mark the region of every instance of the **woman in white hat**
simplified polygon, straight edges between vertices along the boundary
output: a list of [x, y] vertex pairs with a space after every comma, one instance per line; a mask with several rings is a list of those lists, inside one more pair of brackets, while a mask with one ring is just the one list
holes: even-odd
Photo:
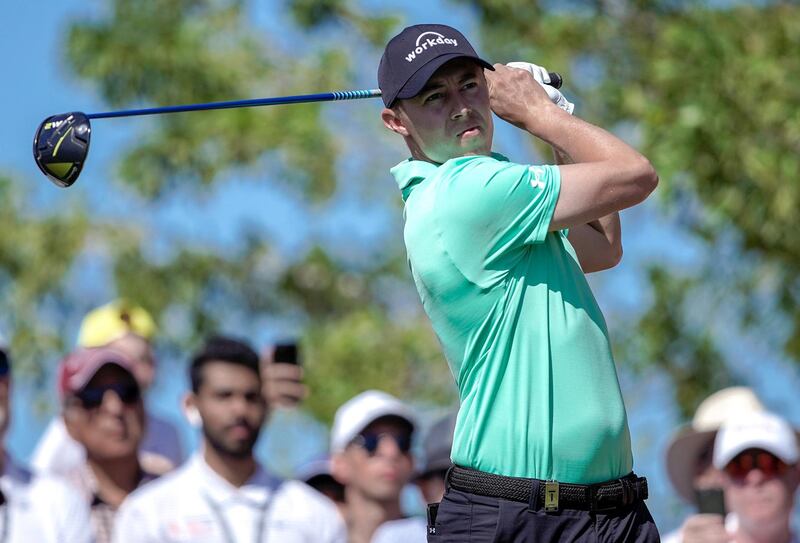
[[[667, 450], [666, 457], [667, 470], [671, 483], [682, 499], [698, 508], [701, 513], [706, 511], [703, 498], [721, 492], [723, 473], [713, 466], [713, 447], [717, 432], [725, 420], [730, 417], [738, 417], [744, 414], [756, 411], [764, 411], [764, 407], [750, 388], [744, 387], [730, 387], [715, 392], [705, 399], [698, 407], [691, 423], [680, 428], [673, 437]], [[662, 538], [663, 543], [683, 543], [682, 531], [685, 525], [693, 515], [682, 524], [681, 528], [670, 533]]]

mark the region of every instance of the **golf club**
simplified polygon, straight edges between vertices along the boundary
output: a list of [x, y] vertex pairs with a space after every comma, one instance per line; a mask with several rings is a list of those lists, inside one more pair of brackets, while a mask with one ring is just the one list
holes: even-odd
[[[91, 119], [98, 119], [220, 109], [302, 103], [348, 100], [381, 97], [381, 91], [377, 89], [338, 91], [325, 93], [195, 104], [93, 113], [71, 112], [48, 117], [39, 126], [34, 137], [33, 148], [34, 159], [40, 170], [55, 184], [60, 187], [68, 187], [74, 184], [81, 172], [88, 154], [91, 136]], [[560, 74], [550, 72], [551, 86], [560, 89], [562, 82]]]

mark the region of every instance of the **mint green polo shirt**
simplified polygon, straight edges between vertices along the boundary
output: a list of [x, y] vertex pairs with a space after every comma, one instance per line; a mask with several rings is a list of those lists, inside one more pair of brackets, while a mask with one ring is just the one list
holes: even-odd
[[408, 159], [392, 169], [405, 201], [405, 240], [411, 271], [426, 312], [441, 343], [459, 391], [461, 404], [455, 430], [451, 460], [458, 465], [501, 475], [590, 484], [620, 477], [632, 471], [632, 457], [627, 419], [604, 319], [565, 232], [548, 232], [560, 190], [560, 169], [556, 166], [532, 166], [510, 163], [502, 155], [456, 157], [441, 165]]

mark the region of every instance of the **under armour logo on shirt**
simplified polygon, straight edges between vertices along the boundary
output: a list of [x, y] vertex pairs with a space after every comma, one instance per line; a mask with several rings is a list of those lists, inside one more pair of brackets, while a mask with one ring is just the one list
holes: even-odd
[[543, 174], [543, 169], [539, 166], [530, 166], [529, 169], [534, 178], [530, 180], [530, 184], [532, 188], [545, 189], [545, 183], [540, 179]]

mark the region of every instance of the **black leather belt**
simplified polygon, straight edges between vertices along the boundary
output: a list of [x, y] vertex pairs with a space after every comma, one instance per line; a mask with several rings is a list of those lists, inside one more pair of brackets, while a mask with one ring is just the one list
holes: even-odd
[[[648, 487], [646, 478], [630, 474], [618, 479], [596, 484], [584, 485], [534, 479], [502, 476], [457, 466], [453, 466], [447, 476], [447, 484], [456, 490], [486, 496], [521, 502], [531, 503], [533, 507], [542, 507], [546, 510], [573, 509], [591, 511], [607, 511], [617, 509], [648, 498]], [[536, 500], [532, 500], [534, 488], [536, 491]]]

